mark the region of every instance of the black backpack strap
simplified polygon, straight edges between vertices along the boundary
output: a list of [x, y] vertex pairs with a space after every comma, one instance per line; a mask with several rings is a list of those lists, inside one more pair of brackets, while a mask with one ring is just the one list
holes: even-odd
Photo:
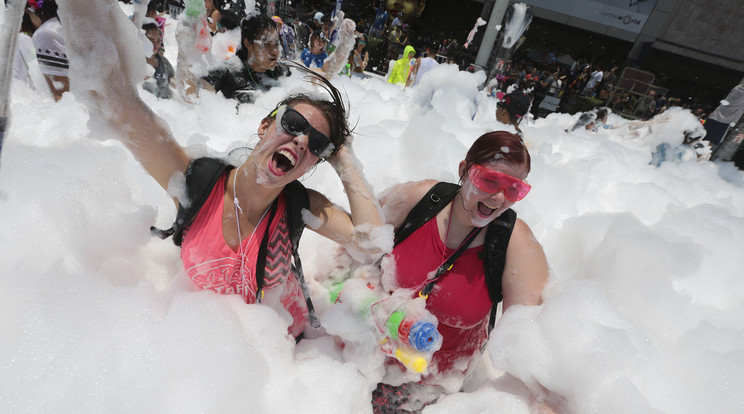
[[454, 263], [464, 250], [468, 247], [470, 243], [483, 228], [475, 227], [471, 231], [456, 250], [450, 255], [446, 261], [439, 266], [434, 275], [420, 292], [421, 296], [427, 297], [442, 275], [453, 267]]
[[320, 322], [315, 312], [310, 293], [304, 278], [304, 274], [298, 250], [301, 236], [305, 226], [301, 213], [303, 209], [310, 209], [310, 204], [307, 189], [298, 181], [293, 181], [284, 188], [285, 197], [287, 202], [288, 216], [288, 225], [290, 236], [292, 243], [292, 252], [294, 263], [292, 266], [292, 270], [300, 285], [307, 304], [309, 318], [312, 326], [316, 329], [320, 327]]
[[[299, 283], [307, 305], [310, 322], [314, 328], [320, 328], [320, 323], [313, 306], [308, 288], [304, 278], [304, 274], [298, 251], [301, 236], [304, 229], [304, 223], [301, 213], [303, 209], [309, 209], [309, 197], [306, 188], [298, 181], [293, 181], [285, 187], [283, 191], [287, 207], [286, 217], [291, 245], [292, 258], [291, 269]], [[266, 257], [268, 248], [269, 233], [268, 226], [260, 246], [256, 266], [256, 280], [257, 286], [256, 297], [257, 303], [261, 300], [265, 270]], [[278, 205], [275, 200], [270, 214], [269, 223], [273, 220]]]
[[495, 324], [495, 319], [498, 303], [502, 301], [503, 297], [502, 282], [502, 277], [505, 265], [506, 252], [516, 219], [516, 213], [513, 209], [508, 209], [489, 225], [487, 231], [483, 249], [480, 256], [484, 263], [484, 270], [487, 288], [493, 304], [489, 318], [489, 327], [488, 332], [490, 333]]
[[268, 244], [270, 233], [271, 224], [276, 214], [278, 206], [278, 199], [275, 199], [271, 205], [268, 220], [261, 243], [257, 254], [256, 263], [256, 284], [257, 286], [255, 294], [256, 299], [256, 303], [260, 303], [263, 297], [263, 287], [265, 275], [265, 270], [268, 247]]
[[182, 240], [183, 232], [193, 221], [200, 209], [206, 201], [213, 189], [215, 184], [225, 171], [234, 168], [224, 161], [219, 159], [206, 157], [193, 160], [189, 166], [185, 174], [185, 180], [187, 196], [187, 202], [185, 206], [179, 199], [179, 204], [176, 219], [171, 228], [166, 230], [157, 229], [153, 225], [150, 229], [153, 234], [163, 239], [172, 235], [174, 244], [180, 247]]
[[411, 210], [403, 223], [395, 232], [395, 245], [398, 244], [435, 216], [440, 211], [453, 199], [461, 187], [455, 184], [444, 182], [439, 182], [432, 187], [429, 191]]

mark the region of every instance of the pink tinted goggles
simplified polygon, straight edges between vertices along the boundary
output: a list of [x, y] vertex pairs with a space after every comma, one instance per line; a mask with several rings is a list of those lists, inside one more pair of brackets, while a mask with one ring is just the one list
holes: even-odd
[[506, 174], [496, 171], [490, 170], [480, 165], [474, 164], [469, 168], [469, 176], [472, 183], [480, 190], [489, 193], [496, 193], [503, 190], [505, 198], [510, 201], [515, 202], [523, 199], [529, 193], [531, 186], [524, 182]]

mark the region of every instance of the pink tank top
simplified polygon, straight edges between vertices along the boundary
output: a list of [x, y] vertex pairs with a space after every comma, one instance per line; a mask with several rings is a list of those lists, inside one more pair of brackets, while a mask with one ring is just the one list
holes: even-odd
[[279, 196], [277, 211], [270, 224], [268, 212], [256, 228], [253, 235], [243, 234], [243, 240], [238, 252], [233, 251], [225, 242], [222, 230], [222, 222], [225, 192], [226, 173], [217, 182], [209, 197], [190, 226], [184, 233], [181, 249], [182, 262], [188, 276], [196, 288], [214, 291], [221, 294], [240, 294], [247, 303], [255, 303], [256, 281], [255, 270], [259, 247], [268, 226], [269, 232], [263, 289], [267, 295], [270, 290], [281, 289], [278, 293], [283, 307], [294, 319], [288, 331], [295, 337], [302, 333], [307, 316], [307, 306], [299, 283], [292, 273], [290, 262], [292, 248], [286, 218], [286, 202], [283, 195]]
[[[427, 308], [439, 321], [438, 329], [443, 338], [442, 348], [433, 355], [433, 362], [439, 372], [456, 371], [464, 371], [470, 358], [481, 349], [487, 338], [488, 318], [492, 305], [486, 285], [483, 263], [477, 254], [482, 251], [483, 246], [466, 249], [455, 262], [453, 267], [442, 275], [427, 299]], [[455, 250], [446, 248], [439, 235], [436, 218], [426, 223], [393, 249], [392, 254], [396, 261], [398, 287], [420, 291], [426, 283], [427, 275], [438, 268]]]

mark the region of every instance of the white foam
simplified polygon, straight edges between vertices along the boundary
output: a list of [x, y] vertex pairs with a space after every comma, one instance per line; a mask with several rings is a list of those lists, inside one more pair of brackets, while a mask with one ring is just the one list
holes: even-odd
[[[150, 237], [149, 226], [169, 227], [175, 214], [173, 202], [118, 142], [99, 140], [110, 136], [89, 118], [78, 98], [68, 94], [60, 102], [20, 85], [12, 90], [12, 124], [5, 138], [0, 173], [0, 248], [0, 304], [0, 412], [165, 412], [346, 413], [369, 412], [369, 396], [381, 374], [382, 359], [373, 345], [341, 347], [329, 336], [313, 331], [297, 347], [286, 334], [286, 321], [265, 305], [244, 305], [239, 297], [192, 291], [181, 267], [178, 247]], [[501, 319], [475, 377], [466, 386], [468, 392], [445, 397], [425, 412], [473, 412], [528, 413], [527, 389], [511, 377], [500, 376], [505, 370], [535, 391], [540, 384], [564, 395], [572, 413], [658, 412], [662, 413], [739, 412], [744, 404], [744, 321], [743, 249], [744, 245], [744, 176], [729, 163], [664, 163], [658, 168], [648, 165], [654, 143], [679, 141], [688, 111], [678, 110], [666, 125], [652, 125], [651, 132], [634, 136], [626, 129], [563, 133], [578, 117], [560, 114], [520, 125], [532, 156], [531, 194], [514, 206], [544, 246], [552, 271], [544, 305], [532, 308], [514, 307]], [[357, 122], [354, 149], [376, 194], [396, 183], [426, 178], [457, 182], [457, 165], [472, 142], [485, 131], [505, 128], [494, 119], [495, 100], [481, 98], [477, 88], [484, 79], [440, 65], [417, 88], [402, 90], [379, 79], [333, 79], [351, 102], [352, 121]], [[142, 91], [143, 100], [170, 124], [178, 141], [194, 150], [223, 152], [254, 142], [259, 122], [289, 90], [309, 87], [300, 79], [292, 79], [238, 109], [221, 95], [204, 93], [198, 106], [158, 99]], [[325, 325], [357, 329], [351, 311], [325, 303], [323, 282], [337, 265], [334, 244], [306, 230], [300, 251], [313, 298]], [[342, 205], [348, 202], [334, 170], [323, 163], [303, 183]], [[173, 20], [166, 30], [166, 51], [175, 54]], [[98, 59], [93, 68], [99, 70], [106, 59]]]

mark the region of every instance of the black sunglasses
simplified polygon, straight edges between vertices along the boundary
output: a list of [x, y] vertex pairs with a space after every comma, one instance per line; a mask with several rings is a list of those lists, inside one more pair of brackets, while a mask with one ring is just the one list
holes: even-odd
[[311, 153], [324, 160], [333, 154], [336, 148], [329, 137], [315, 129], [306, 119], [301, 113], [286, 105], [282, 105], [273, 112], [271, 116], [276, 116], [279, 111], [284, 111], [280, 120], [280, 124], [285, 131], [295, 136], [304, 135], [308, 135], [308, 148]]

